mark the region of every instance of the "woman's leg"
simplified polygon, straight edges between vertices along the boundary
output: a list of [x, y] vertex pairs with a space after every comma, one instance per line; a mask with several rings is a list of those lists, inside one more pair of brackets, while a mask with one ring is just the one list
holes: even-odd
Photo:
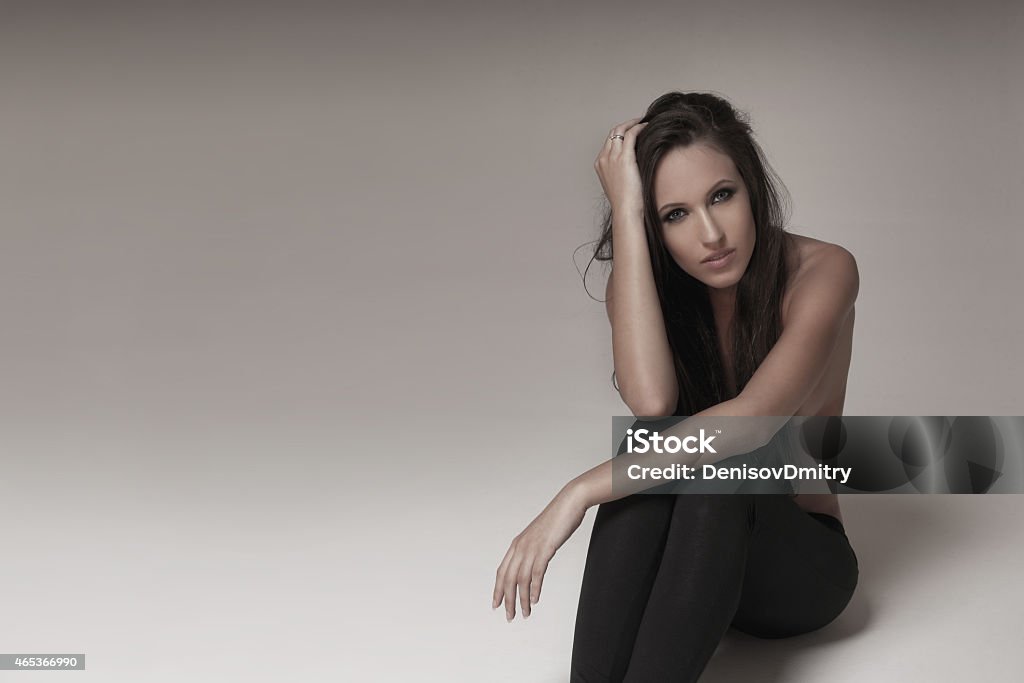
[[763, 638], [782, 638], [814, 631], [833, 621], [845, 608], [853, 596], [859, 577], [858, 561], [839, 520], [825, 515], [820, 519], [802, 509], [786, 496], [756, 496], [756, 524], [750, 540], [747, 565], [740, 603], [732, 624], [737, 630]]
[[754, 524], [756, 495], [735, 494], [729, 495], [684, 494], [677, 495], [662, 559], [636, 637], [629, 667], [623, 680], [635, 683], [696, 681], [728, 629], [739, 604], [747, 565], [749, 540]]
[[598, 508], [587, 555], [576, 618], [571, 664], [571, 683], [603, 683], [622, 680], [630, 659], [637, 630], [661, 561], [677, 495], [638, 494], [601, 504]]
[[686, 495], [635, 495], [600, 506], [591, 541], [578, 610], [572, 661], [572, 682], [697, 680], [731, 622], [740, 630], [764, 637], [784, 637], [820, 627], [835, 618], [848, 601], [856, 582], [856, 559], [843, 534], [830, 529], [781, 495]]

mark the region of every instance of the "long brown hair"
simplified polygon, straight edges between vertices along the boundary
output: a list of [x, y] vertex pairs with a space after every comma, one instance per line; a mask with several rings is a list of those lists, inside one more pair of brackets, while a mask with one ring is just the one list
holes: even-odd
[[[788, 277], [785, 225], [787, 211], [785, 189], [754, 139], [748, 116], [720, 97], [709, 93], [669, 92], [650, 104], [641, 122], [650, 122], [636, 137], [636, 156], [643, 187], [645, 208], [644, 225], [655, 280], [679, 386], [675, 415], [692, 415], [729, 398], [715, 324], [707, 286], [681, 269], [665, 248], [654, 198], [654, 175], [660, 159], [672, 149], [703, 143], [730, 157], [747, 187], [757, 237], [750, 262], [738, 284], [732, 330], [736, 388], [740, 392], [780, 337], [782, 326], [781, 303]], [[602, 232], [591, 260], [613, 261], [611, 206], [605, 208]]]

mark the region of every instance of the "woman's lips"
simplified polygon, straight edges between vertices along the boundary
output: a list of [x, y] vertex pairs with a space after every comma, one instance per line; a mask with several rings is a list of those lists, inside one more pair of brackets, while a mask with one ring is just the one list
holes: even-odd
[[717, 260], [703, 261], [702, 264], [713, 269], [722, 269], [731, 263], [735, 254], [735, 249], [733, 249]]

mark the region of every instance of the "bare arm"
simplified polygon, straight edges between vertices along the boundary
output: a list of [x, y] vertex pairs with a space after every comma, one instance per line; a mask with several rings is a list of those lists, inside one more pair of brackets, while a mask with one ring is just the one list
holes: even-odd
[[663, 315], [656, 288], [641, 216], [633, 213], [613, 218], [614, 268], [609, 277], [606, 293], [606, 307], [611, 328], [615, 375], [621, 397], [635, 416], [670, 416], [675, 410], [678, 398], [678, 387]]

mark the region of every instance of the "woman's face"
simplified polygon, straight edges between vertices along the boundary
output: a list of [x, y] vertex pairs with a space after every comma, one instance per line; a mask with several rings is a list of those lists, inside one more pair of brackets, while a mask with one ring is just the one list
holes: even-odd
[[[748, 192], [731, 158], [704, 144], [695, 144], [673, 149], [664, 155], [656, 170], [653, 189], [664, 243], [677, 264], [688, 274], [714, 289], [730, 289], [740, 280], [750, 261], [756, 240], [755, 227]], [[706, 261], [708, 257], [723, 250], [732, 250], [722, 261]]]

